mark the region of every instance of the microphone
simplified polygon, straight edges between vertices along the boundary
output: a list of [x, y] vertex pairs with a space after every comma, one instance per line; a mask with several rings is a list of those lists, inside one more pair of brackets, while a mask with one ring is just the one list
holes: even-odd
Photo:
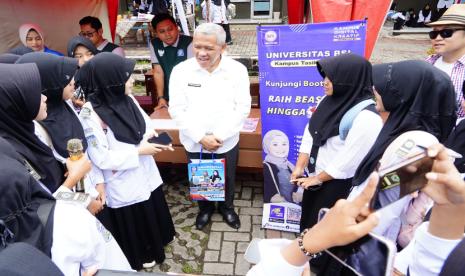
[[[75, 161], [81, 159], [83, 155], [83, 148], [82, 141], [79, 139], [69, 139], [67, 143], [67, 149], [71, 161]], [[76, 192], [85, 193], [84, 180], [82, 179], [76, 184], [75, 189]]]

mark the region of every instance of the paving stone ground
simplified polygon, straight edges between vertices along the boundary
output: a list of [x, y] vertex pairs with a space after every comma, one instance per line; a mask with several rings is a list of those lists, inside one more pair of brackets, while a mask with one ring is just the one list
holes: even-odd
[[165, 184], [164, 188], [167, 201], [172, 215], [176, 230], [176, 240], [165, 248], [166, 254], [166, 259], [164, 263], [156, 266], [152, 269], [145, 271], [187, 273], [199, 275], [245, 275], [250, 268], [250, 264], [244, 259], [244, 253], [250, 241], [254, 238], [274, 237], [295, 238], [295, 234], [260, 229], [263, 199], [263, 178], [261, 172], [254, 173], [238, 171], [235, 189], [235, 206], [241, 220], [241, 227], [237, 230], [230, 228], [222, 219], [221, 215], [215, 213], [212, 218], [212, 222], [201, 231], [196, 230], [194, 224], [198, 209], [197, 204], [189, 200], [186, 170], [183, 166], [164, 166], [160, 166]]
[[[250, 266], [244, 259], [244, 253], [249, 242], [254, 238], [283, 238], [294, 239], [296, 234], [261, 229], [261, 225], [263, 197], [263, 180], [262, 173], [238, 172], [235, 190], [235, 206], [242, 223], [241, 228], [237, 230], [231, 228], [222, 221], [222, 217], [218, 214], [213, 215], [211, 223], [201, 231], [196, 230], [194, 224], [198, 209], [197, 204], [189, 201], [185, 167], [166, 167], [160, 166], [166, 184], [164, 188], [177, 233], [177, 239], [171, 244], [166, 247], [166, 259], [164, 263], [148, 271], [159, 272], [171, 272], [207, 275], [245, 275]], [[392, 24], [387, 23], [383, 28], [371, 59], [373, 63], [391, 62], [408, 59], [425, 59], [429, 48], [429, 41], [426, 35], [403, 35], [394, 37], [390, 35]], [[247, 25], [231, 26], [234, 45], [227, 47], [230, 55], [241, 57], [255, 58], [257, 54], [255, 26]], [[130, 57], [142, 57], [149, 58], [148, 48], [144, 47], [133, 47], [129, 45], [125, 45], [126, 54]]]

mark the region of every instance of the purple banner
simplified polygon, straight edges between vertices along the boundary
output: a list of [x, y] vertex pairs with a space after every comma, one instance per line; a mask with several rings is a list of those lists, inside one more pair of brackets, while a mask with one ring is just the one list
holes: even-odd
[[264, 206], [262, 226], [266, 228], [295, 232], [299, 232], [300, 206], [302, 191], [288, 181], [297, 159], [304, 129], [323, 94], [323, 80], [316, 68], [316, 62], [323, 58], [348, 53], [355, 53], [363, 56], [365, 49], [366, 21], [352, 21], [348, 22], [272, 26], [257, 26], [257, 32], [258, 54], [263, 145], [264, 171]]

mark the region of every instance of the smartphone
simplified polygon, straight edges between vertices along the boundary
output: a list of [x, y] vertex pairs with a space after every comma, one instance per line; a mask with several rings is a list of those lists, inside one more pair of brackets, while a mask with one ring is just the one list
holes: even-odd
[[[381, 236], [371, 233], [347, 245], [330, 248], [325, 250], [325, 252], [350, 270], [356, 275], [385, 276], [391, 276], [393, 265], [395, 255], [397, 251], [395, 244], [391, 241]], [[327, 208], [322, 208], [319, 213], [319, 220], [322, 219], [328, 210]], [[354, 258], [355, 254], [357, 258]]]
[[[426, 150], [411, 156], [401, 162], [395, 164], [387, 167], [378, 169], [379, 181], [377, 191], [370, 202], [370, 209], [377, 210], [404, 197], [404, 196], [422, 189], [427, 183], [427, 179], [425, 178], [425, 174], [431, 171], [434, 160], [428, 156]], [[386, 202], [383, 204], [380, 202]]]
[[149, 143], [151, 143], [163, 145], [169, 145], [172, 143], [172, 139], [170, 135], [166, 132], [162, 132], [158, 134], [158, 137], [155, 137], [155, 136], [149, 139], [148, 140]]

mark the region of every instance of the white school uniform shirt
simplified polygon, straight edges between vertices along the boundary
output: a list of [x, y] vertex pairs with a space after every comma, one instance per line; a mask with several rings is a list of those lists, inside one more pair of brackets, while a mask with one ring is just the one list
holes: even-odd
[[427, 23], [431, 22], [431, 14], [432, 14], [431, 10], [430, 10], [428, 15], [425, 18], [423, 15], [422, 10], [420, 10], [418, 17], [417, 23]]
[[448, 8], [454, 4], [454, 0], [439, 0], [437, 5], [437, 9]]
[[210, 18], [205, 18], [207, 22], [209, 22], [219, 24], [228, 24], [227, 15], [226, 17], [227, 8], [224, 1], [225, 0], [221, 0], [221, 6], [218, 6], [213, 3], [214, 2], [210, 0], [206, 0], [202, 2], [201, 6], [205, 11], [205, 17], [207, 14], [206, 10], [207, 8], [206, 1], [210, 1], [209, 5], [210, 9], [208, 14]]
[[[103, 174], [99, 168], [95, 166], [92, 166], [91, 171], [85, 176], [84, 180], [84, 184], [86, 193], [90, 194], [94, 199], [100, 195], [95, 188], [96, 184], [104, 183]], [[67, 159], [62, 156], [55, 150], [50, 136], [45, 128], [37, 122], [33, 120], [35, 128], [35, 135], [45, 144], [50, 147], [53, 153], [55, 158], [61, 163], [65, 164], [66, 160]], [[73, 106], [71, 101], [66, 101], [66, 103], [72, 107]], [[76, 111], [72, 108], [76, 115], [79, 119], [79, 116]]]
[[[77, 276], [81, 275], [81, 270], [89, 270], [93, 268], [126, 271], [132, 271], [130, 265], [121, 249], [109, 231], [85, 208], [78, 204], [57, 199], [54, 211], [53, 236], [53, 242], [51, 250], [52, 260], [66, 276]], [[66, 192], [72, 192], [67, 188], [61, 185], [55, 194], [61, 191]]]
[[180, 141], [188, 152], [200, 152], [202, 146], [199, 142], [207, 133], [211, 133], [223, 141], [223, 145], [214, 153], [225, 153], [232, 149], [239, 141], [239, 133], [243, 126], [245, 120], [250, 113], [251, 101], [248, 72], [244, 65], [228, 57], [223, 55], [217, 68], [211, 73], [200, 67], [195, 58], [188, 59], [175, 66], [171, 74], [169, 85], [170, 97], [169, 113], [176, 122], [179, 129]]
[[[123, 48], [121, 47], [117, 47], [111, 52], [118, 55], [124, 58], [125, 57], [125, 53]], [[108, 40], [104, 39], [104, 41], [97, 47], [96, 47], [98, 51], [102, 51], [109, 42]]]
[[302, 275], [305, 265], [301, 266], [295, 266], [287, 262], [284, 258], [281, 253], [282, 249], [291, 244], [294, 240], [280, 239], [264, 239], [258, 242], [258, 249], [260, 256], [260, 261], [247, 272], [246, 276], [280, 276], [284, 275], [289, 276], [298, 276]]
[[[112, 208], [118, 208], [130, 205], [144, 201], [148, 199], [153, 191], [163, 183], [158, 169], [152, 155], [138, 155], [138, 145], [130, 144], [118, 141], [109, 126], [106, 126], [106, 135], [103, 128], [102, 123], [100, 118], [93, 108], [91, 102], [87, 102], [84, 106], [79, 116], [81, 117], [88, 146], [87, 152], [93, 165], [97, 166], [102, 171], [105, 181], [106, 197], [107, 205]], [[135, 103], [142, 114], [146, 123], [146, 131], [153, 131], [152, 123], [150, 119], [140, 107], [134, 98], [130, 96]]]
[[[376, 140], [379, 133], [382, 127], [382, 121], [379, 115], [369, 110], [362, 110], [355, 118], [346, 138], [344, 142], [338, 135], [327, 139], [326, 143], [319, 148], [316, 164], [316, 175], [323, 171], [330, 175], [333, 179], [347, 179], [353, 177], [357, 168]], [[310, 155], [313, 139], [309, 132], [307, 123], [305, 128], [299, 152], [308, 154]]]
[[428, 232], [429, 222], [423, 222], [417, 229], [413, 238], [407, 247], [406, 247], [395, 256], [394, 268], [405, 275], [407, 274], [407, 269], [409, 270], [409, 274], [413, 276], [421, 275], [422, 276], [431, 276], [439, 274], [445, 261], [454, 248], [460, 243], [461, 239], [451, 240], [437, 237]]

